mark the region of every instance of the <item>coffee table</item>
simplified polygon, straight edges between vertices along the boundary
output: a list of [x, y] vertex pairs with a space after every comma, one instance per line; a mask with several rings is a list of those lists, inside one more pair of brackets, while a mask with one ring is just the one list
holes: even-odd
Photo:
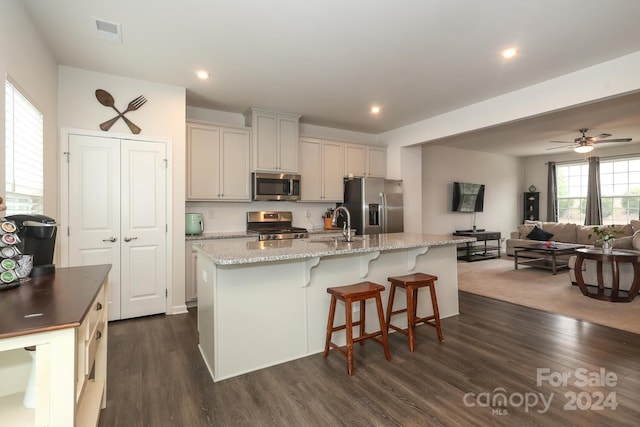
[[[519, 265], [526, 265], [537, 268], [548, 269], [555, 275], [559, 269], [568, 268], [568, 261], [556, 258], [559, 255], [570, 255], [574, 253], [576, 249], [582, 248], [585, 246], [578, 244], [558, 243], [548, 248], [544, 242], [527, 244], [514, 247], [514, 263], [516, 271]], [[534, 253], [537, 256], [524, 258], [521, 255], [522, 252]]]

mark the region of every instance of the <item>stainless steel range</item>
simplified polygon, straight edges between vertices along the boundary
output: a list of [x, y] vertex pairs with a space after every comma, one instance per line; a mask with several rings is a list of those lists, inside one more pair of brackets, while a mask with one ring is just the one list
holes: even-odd
[[308, 234], [306, 229], [297, 227], [292, 227], [292, 213], [289, 211], [258, 211], [254, 212], [247, 212], [247, 232], [257, 233], [260, 241], [271, 240], [294, 239], [307, 238]]

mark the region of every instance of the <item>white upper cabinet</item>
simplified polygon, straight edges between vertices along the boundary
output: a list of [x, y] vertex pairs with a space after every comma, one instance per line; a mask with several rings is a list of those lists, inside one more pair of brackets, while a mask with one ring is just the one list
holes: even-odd
[[321, 140], [312, 138], [300, 138], [301, 201], [341, 202], [343, 198], [344, 154], [344, 144], [338, 142]]
[[345, 144], [344, 154], [345, 160], [345, 176], [351, 175], [361, 177], [386, 177], [386, 147], [372, 146], [357, 144]]
[[386, 178], [386, 151], [387, 153], [386, 147], [378, 147], [369, 146], [367, 149], [367, 176], [373, 177], [377, 177]]
[[201, 124], [187, 123], [187, 200], [208, 200], [251, 201], [250, 161], [251, 132], [247, 129], [221, 127]]
[[263, 110], [251, 107], [244, 113], [246, 126], [251, 126], [253, 134], [253, 171], [288, 173], [297, 173], [299, 169], [298, 165], [299, 153], [299, 125], [300, 115]]

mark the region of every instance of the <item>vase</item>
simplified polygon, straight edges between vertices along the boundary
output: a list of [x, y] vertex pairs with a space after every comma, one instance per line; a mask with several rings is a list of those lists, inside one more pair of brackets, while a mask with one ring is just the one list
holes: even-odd
[[602, 247], [603, 253], [610, 253], [612, 250], [612, 244], [613, 244], [612, 240], [607, 240], [609, 241], [603, 241]]

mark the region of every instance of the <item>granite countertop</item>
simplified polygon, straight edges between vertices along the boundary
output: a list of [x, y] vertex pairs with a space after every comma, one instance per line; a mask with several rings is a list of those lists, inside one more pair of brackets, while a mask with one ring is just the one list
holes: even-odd
[[[195, 235], [185, 235], [185, 240], [188, 241], [209, 240], [228, 239], [239, 238], [252, 237], [257, 239], [257, 235], [253, 233], [249, 233], [245, 231], [234, 231], [230, 232], [205, 232], [201, 234]], [[308, 230], [308, 234], [318, 234], [339, 233], [343, 230], [340, 228], [327, 229], [321, 228], [313, 228]]]
[[195, 249], [218, 265], [234, 265], [329, 256], [334, 255], [361, 253], [390, 250], [450, 245], [475, 241], [475, 238], [457, 237], [450, 235], [441, 235], [406, 233], [391, 233], [386, 234], [355, 236], [353, 242], [347, 242], [331, 237], [311, 237], [307, 239], [298, 239], [267, 241], [212, 241], [194, 245]]

